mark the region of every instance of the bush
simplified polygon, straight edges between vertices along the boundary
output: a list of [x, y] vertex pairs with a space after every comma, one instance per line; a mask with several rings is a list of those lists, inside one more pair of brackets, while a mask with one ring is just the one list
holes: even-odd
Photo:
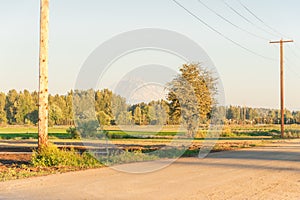
[[142, 151], [141, 150], [137, 150], [132, 152], [130, 152], [127, 150], [120, 153], [121, 152], [116, 152], [111, 155], [107, 157], [102, 157], [102, 163], [104, 163], [106, 165], [111, 166], [109, 165], [128, 163], [135, 162], [150, 161], [158, 159], [159, 158], [155, 155], [153, 155], [142, 153]]
[[162, 149], [151, 152], [148, 154], [151, 155], [156, 156], [160, 158], [177, 158], [183, 155], [186, 151], [185, 149], [171, 148], [169, 149]]
[[60, 149], [54, 145], [52, 144], [51, 144], [46, 147], [44, 147], [40, 150], [38, 151], [34, 151], [33, 153], [31, 162], [33, 166], [38, 167], [54, 167], [52, 166], [61, 167], [63, 166], [82, 167], [80, 168], [99, 166], [100, 164], [96, 159], [89, 154], [88, 153], [84, 153], [81, 155], [73, 149], [69, 150], [64, 149]]
[[230, 128], [225, 128], [222, 132], [220, 136], [223, 137], [236, 137], [236, 133], [235, 135]]
[[205, 138], [207, 136], [207, 132], [209, 131], [205, 130], [198, 130], [195, 136], [195, 138]]
[[99, 124], [97, 120], [83, 120], [79, 122], [78, 123], [77, 129], [80, 133], [81, 137], [86, 138], [93, 138], [97, 136], [97, 129], [99, 128]]
[[77, 127], [70, 127], [65, 131], [69, 134], [71, 134], [71, 138], [74, 139], [81, 139], [80, 132], [75, 128]]

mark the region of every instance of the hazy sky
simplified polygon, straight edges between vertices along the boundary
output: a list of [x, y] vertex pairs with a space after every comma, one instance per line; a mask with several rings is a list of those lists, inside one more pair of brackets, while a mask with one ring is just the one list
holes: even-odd
[[[142, 28], [156, 28], [172, 30], [182, 34], [197, 42], [207, 53], [214, 63], [219, 73], [225, 90], [226, 104], [279, 108], [279, 45], [269, 45], [269, 40], [277, 40], [283, 37], [287, 39], [294, 39], [296, 43], [285, 46], [286, 68], [286, 107], [292, 109], [300, 109], [300, 95], [299, 91], [300, 71], [300, 11], [300, 0], [240, 0], [245, 6], [259, 18], [266, 23], [264, 24], [252, 15], [236, 0], [229, 0], [225, 1], [231, 8], [227, 7], [223, 0], [201, 0], [209, 7], [228, 20], [240, 29], [225, 21], [202, 5], [196, 0], [177, 0], [184, 6], [209, 25], [230, 39], [258, 54], [261, 54], [276, 60], [269, 60], [252, 54], [225, 39], [200, 22], [171, 0], [50, 0], [50, 38], [49, 49], [50, 53], [49, 74], [49, 82], [50, 92], [65, 94], [68, 90], [73, 89], [79, 71], [85, 61], [93, 50], [110, 38], [124, 32]], [[1, 91], [5, 92], [13, 88], [19, 90], [28, 89], [37, 91], [38, 85], [39, 4], [39, 0], [0, 0], [0, 79]], [[279, 34], [267, 26], [269, 26], [281, 33]], [[249, 21], [244, 20], [240, 15], [246, 17]], [[252, 34], [244, 32], [239, 29], [246, 30]], [[241, 15], [235, 13], [233, 9]]]

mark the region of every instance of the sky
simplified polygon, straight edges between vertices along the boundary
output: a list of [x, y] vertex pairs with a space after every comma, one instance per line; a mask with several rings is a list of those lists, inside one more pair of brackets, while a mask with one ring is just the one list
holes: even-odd
[[[74, 89], [76, 81], [82, 67], [93, 51], [103, 43], [122, 33], [143, 28], [153, 28], [170, 30], [186, 36], [202, 47], [214, 64], [224, 88], [225, 101], [227, 105], [234, 105], [271, 108], [279, 108], [279, 45], [269, 44], [270, 40], [293, 39], [295, 43], [285, 44], [285, 104], [288, 109], [300, 110], [300, 95], [299, 91], [300, 71], [300, 11], [300, 0], [201, 0], [202, 4], [197, 0], [175, 0], [185, 8], [183, 8], [171, 0], [54, 0], [50, 0], [49, 39], [49, 89], [50, 93], [66, 94], [70, 89]], [[0, 91], [7, 92], [11, 89], [21, 90], [26, 89], [32, 91], [38, 89], [39, 26], [39, 0], [0, 0]], [[148, 63], [153, 58], [158, 65], [159, 60], [178, 69], [182, 60], [157, 52], [137, 52], [119, 60], [113, 64], [103, 79], [99, 80], [99, 84], [107, 85], [112, 87], [117, 84], [117, 74], [122, 72], [125, 77], [132, 65]]]

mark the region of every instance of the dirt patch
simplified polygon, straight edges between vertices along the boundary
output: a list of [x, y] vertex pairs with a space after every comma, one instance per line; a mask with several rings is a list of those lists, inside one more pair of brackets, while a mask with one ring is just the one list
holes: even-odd
[[24, 164], [28, 164], [30, 162], [31, 158], [31, 154], [0, 154], [0, 165], [7, 165], [18, 164], [16, 165]]
[[31, 158], [31, 154], [15, 154], [11, 153], [9, 154], [0, 154], [0, 172], [6, 171], [8, 168], [20, 166], [23, 164], [27, 165], [28, 164], [30, 163]]
[[11, 152], [33, 152], [31, 151], [35, 148], [27, 147], [0, 147], [0, 153]]

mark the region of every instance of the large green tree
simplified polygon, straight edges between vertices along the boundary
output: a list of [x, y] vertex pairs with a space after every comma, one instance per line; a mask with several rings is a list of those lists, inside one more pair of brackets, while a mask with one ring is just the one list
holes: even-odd
[[194, 137], [199, 124], [207, 121], [215, 103], [214, 95], [215, 95], [217, 91], [216, 84], [216, 80], [213, 76], [211, 72], [205, 69], [199, 64], [190, 64], [185, 64], [180, 68], [180, 72], [171, 82], [166, 85], [169, 91], [168, 95], [168, 99], [170, 102], [170, 114], [172, 120], [180, 120], [186, 128], [188, 137]]
[[17, 100], [16, 101], [16, 114], [15, 116], [17, 125], [18, 124], [29, 124], [31, 123], [30, 118], [30, 113], [32, 113], [34, 109], [34, 106], [32, 97], [29, 91], [27, 90], [22, 91], [24, 92], [20, 92], [20, 93]]
[[134, 110], [133, 116], [135, 124], [140, 125], [142, 124], [142, 112], [140, 106], [137, 106]]
[[6, 115], [10, 124], [15, 124], [16, 122], [17, 106], [18, 95], [17, 91], [13, 89], [8, 92], [6, 96], [6, 103], [5, 107]]
[[60, 107], [55, 104], [54, 104], [50, 106], [49, 113], [49, 125], [61, 125], [60, 121], [62, 120], [63, 116], [63, 112]]

